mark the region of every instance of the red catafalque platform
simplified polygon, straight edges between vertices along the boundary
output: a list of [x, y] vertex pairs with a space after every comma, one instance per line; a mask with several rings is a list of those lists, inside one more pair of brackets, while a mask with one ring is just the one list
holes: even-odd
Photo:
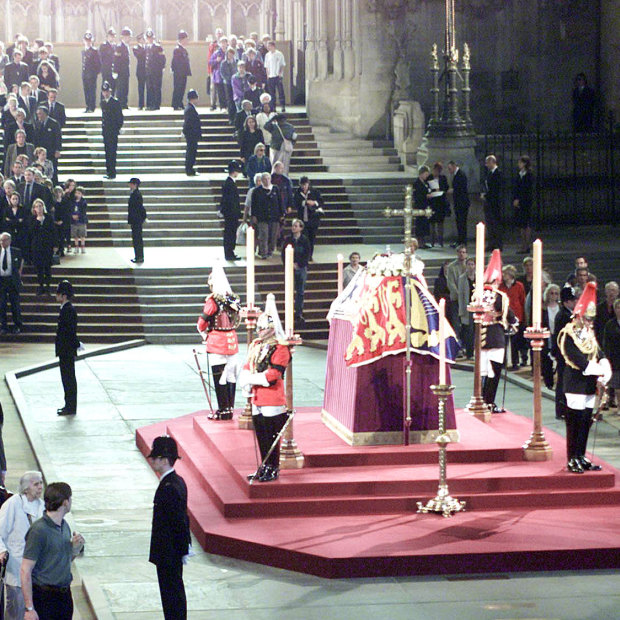
[[564, 438], [545, 428], [546, 437], [553, 449], [553, 459], [545, 462], [524, 462], [521, 446], [531, 433], [531, 420], [508, 413], [495, 415], [488, 425], [457, 409], [457, 425], [462, 440], [448, 447], [448, 479], [451, 495], [467, 502], [467, 510], [448, 519], [436, 514], [416, 514], [416, 501], [425, 502], [437, 493], [438, 472], [436, 445], [354, 447], [345, 443], [322, 423], [320, 408], [300, 408], [294, 420], [295, 439], [306, 457], [304, 469], [283, 471], [276, 482], [250, 485], [245, 476], [256, 469], [253, 431], [237, 429], [237, 421], [209, 421], [204, 410], [136, 430], [136, 443], [145, 456], [155, 436], [167, 433], [177, 440], [182, 458], [175, 467], [188, 483], [192, 531], [204, 549], [209, 552], [330, 578], [539, 570], [617, 568], [620, 556], [620, 472], [603, 462], [603, 471], [577, 475], [566, 472]]

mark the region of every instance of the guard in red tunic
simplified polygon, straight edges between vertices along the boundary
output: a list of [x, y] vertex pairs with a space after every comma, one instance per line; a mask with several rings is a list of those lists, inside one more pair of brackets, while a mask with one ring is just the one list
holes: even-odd
[[230, 420], [233, 416], [237, 378], [240, 370], [238, 356], [238, 343], [236, 331], [240, 321], [239, 316], [240, 307], [239, 298], [233, 294], [222, 266], [217, 263], [207, 281], [212, 291], [206, 298], [202, 313], [197, 322], [197, 329], [203, 338], [208, 356], [208, 362], [211, 368], [218, 405], [217, 411], [208, 415], [209, 419], [222, 420]]
[[567, 467], [570, 472], [580, 474], [587, 470], [601, 470], [600, 465], [594, 465], [585, 455], [589, 431], [593, 421], [592, 417], [598, 383], [604, 387], [611, 377], [612, 373], [610, 364], [599, 347], [593, 327], [593, 322], [596, 315], [596, 284], [588, 282], [574, 309], [572, 319], [558, 334], [557, 343], [565, 362], [563, 376], [558, 378], [563, 384], [567, 408], [565, 412], [567, 451]]
[[268, 294], [265, 310], [257, 320], [258, 337], [250, 344], [247, 360], [239, 380], [245, 396], [252, 398], [252, 418], [263, 465], [254, 473], [247, 477], [251, 480], [256, 479], [262, 483], [278, 479], [280, 450], [278, 442], [267, 459], [270, 450], [287, 419], [286, 396], [284, 386], [284, 373], [291, 360], [291, 350], [284, 340], [284, 335], [277, 312], [274, 294]]

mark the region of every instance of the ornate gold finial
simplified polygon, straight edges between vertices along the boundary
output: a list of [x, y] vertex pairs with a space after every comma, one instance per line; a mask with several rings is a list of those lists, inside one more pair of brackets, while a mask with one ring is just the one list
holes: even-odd
[[432, 70], [439, 70], [438, 55], [437, 43], [433, 43], [431, 53], [432, 66]]
[[463, 48], [463, 68], [467, 70], [471, 69], [470, 64], [470, 49], [467, 43], [464, 43]]

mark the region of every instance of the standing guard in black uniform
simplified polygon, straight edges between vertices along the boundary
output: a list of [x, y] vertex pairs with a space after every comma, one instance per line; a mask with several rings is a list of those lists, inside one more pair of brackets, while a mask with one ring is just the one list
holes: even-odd
[[116, 33], [114, 28], [109, 28], [106, 35], [107, 40], [99, 46], [99, 53], [101, 61], [102, 82], [109, 82], [114, 92], [115, 80], [113, 75], [114, 71], [114, 57], [116, 49]]
[[143, 110], [145, 106], [146, 71], [146, 50], [144, 33], [137, 34], [137, 44], [133, 48], [133, 53], [136, 59], [136, 76], [138, 84], [138, 92], [139, 110]]
[[576, 297], [574, 288], [569, 285], [563, 287], [560, 293], [560, 297], [561, 305], [555, 320], [554, 329], [551, 339], [551, 353], [556, 361], [556, 373], [557, 377], [555, 389], [555, 415], [556, 419], [565, 419], [566, 399], [563, 386], [563, 375], [565, 366], [565, 362], [562, 354], [558, 346], [557, 340], [560, 332], [570, 321], [576, 304]]
[[106, 163], [106, 174], [103, 178], [112, 179], [116, 178], [116, 165], [118, 141], [118, 136], [123, 125], [124, 120], [120, 102], [111, 95], [112, 87], [108, 82], [104, 82], [102, 86], [102, 98], [101, 102], [102, 112], [102, 132], [104, 143]]
[[241, 214], [239, 192], [235, 180], [242, 171], [243, 167], [241, 163], [235, 160], [231, 160], [227, 167], [228, 176], [225, 181], [222, 187], [222, 196], [220, 204], [219, 211], [224, 220], [224, 227], [223, 244], [225, 256], [225, 260], [232, 261], [240, 259], [234, 252], [236, 244], [236, 234]]
[[147, 98], [146, 102], [147, 110], [159, 110], [161, 106], [161, 96], [163, 72], [166, 61], [162, 46], [154, 41], [154, 32], [150, 27], [146, 32], [147, 43], [146, 48], [146, 59], [145, 64], [146, 78]]
[[85, 102], [85, 112], [90, 113], [94, 112], [96, 105], [97, 83], [97, 77], [101, 70], [101, 62], [99, 52], [93, 45], [93, 34], [88, 30], [83, 36], [84, 48], [82, 51], [82, 77]]
[[144, 262], [144, 252], [142, 231], [143, 225], [147, 218], [147, 214], [143, 204], [143, 198], [139, 188], [141, 182], [139, 178], [134, 177], [129, 180], [131, 191], [128, 203], [128, 222], [131, 227], [132, 235], [132, 240], [135, 256], [130, 262], [140, 264]]
[[129, 80], [130, 72], [130, 62], [129, 45], [132, 32], [128, 27], [124, 27], [121, 32], [121, 42], [115, 46], [113, 70], [113, 76], [116, 80], [115, 89], [115, 96], [119, 101], [123, 109], [128, 109]]
[[65, 397], [65, 406], [57, 410], [57, 414], [61, 416], [75, 415], [77, 410], [77, 384], [75, 372], [75, 358], [81, 345], [77, 335], [78, 316], [71, 302], [74, 292], [71, 283], [67, 280], [62, 280], [58, 285], [56, 293], [56, 300], [61, 303], [55, 343], [55, 353], [59, 360], [59, 366]]
[[173, 84], [172, 107], [175, 110], [183, 110], [183, 98], [187, 83], [187, 77], [192, 75], [191, 71], [189, 53], [182, 43], [188, 36], [187, 31], [181, 30], [178, 34], [178, 41], [173, 53], [171, 64], [171, 70], [173, 74]]
[[202, 137], [201, 122], [196, 106], [198, 99], [198, 93], [193, 89], [188, 92], [188, 103], [184, 111], [183, 133], [186, 140], [185, 172], [189, 176], [194, 176], [198, 174], [194, 169], [199, 141]]
[[567, 467], [570, 472], [580, 474], [587, 470], [601, 470], [600, 466], [594, 465], [585, 455], [589, 431], [592, 421], [598, 383], [604, 389], [612, 374], [611, 367], [598, 344], [593, 327], [593, 322], [596, 316], [596, 283], [588, 282], [575, 307], [572, 319], [558, 334], [558, 345], [565, 362], [562, 380], [566, 399], [566, 413]]

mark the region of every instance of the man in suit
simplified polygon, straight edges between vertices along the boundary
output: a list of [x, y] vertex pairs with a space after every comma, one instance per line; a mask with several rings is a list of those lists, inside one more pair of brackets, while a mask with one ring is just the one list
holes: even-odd
[[84, 48], [81, 53], [82, 55], [82, 74], [83, 88], [86, 107], [84, 112], [89, 113], [95, 112], [96, 104], [97, 80], [98, 75], [101, 70], [101, 61], [99, 52], [93, 45], [93, 34], [88, 30], [83, 36]]
[[54, 54], [54, 47], [52, 43], [48, 41], [49, 42], [45, 42], [45, 47], [47, 50], [49, 55], [48, 60], [53, 63], [56, 70], [59, 75], [60, 73], [60, 60], [58, 55]]
[[116, 164], [118, 141], [118, 136], [123, 125], [124, 121], [122, 107], [119, 101], [112, 96], [112, 85], [108, 82], [102, 83], [102, 97], [101, 101], [102, 113], [102, 133], [104, 142], [106, 165], [106, 174], [103, 178], [112, 179], [116, 178]]
[[64, 104], [57, 101], [57, 89], [50, 89], [48, 92], [47, 105], [49, 112], [49, 118], [55, 120], [59, 125], [61, 130], [63, 129], [66, 123], [66, 113]]
[[487, 246], [489, 250], [497, 249], [501, 250], [503, 246], [502, 239], [502, 225], [503, 181], [500, 169], [498, 168], [496, 159], [494, 155], [488, 155], [485, 160], [485, 165], [488, 172], [485, 180], [481, 197], [484, 203], [484, 210], [485, 222], [487, 229]]
[[457, 240], [450, 246], [455, 248], [461, 245], [465, 245], [467, 241], [467, 219], [470, 206], [470, 200], [468, 190], [468, 180], [465, 172], [453, 161], [448, 162], [448, 169], [452, 177], [452, 187], [450, 191], [452, 194], [457, 230]]
[[193, 89], [188, 92], [188, 103], [184, 111], [183, 133], [185, 137], [186, 141], [185, 171], [188, 176], [194, 176], [198, 174], [194, 169], [199, 139], [202, 139], [201, 122], [196, 106], [198, 99], [198, 93]]
[[29, 213], [30, 213], [34, 200], [38, 198], [44, 201], [46, 208], [50, 206], [46, 201], [48, 198], [44, 186], [35, 182], [34, 169], [29, 167], [24, 172], [24, 181], [17, 186], [17, 190], [22, 198], [22, 203]]
[[31, 95], [31, 88], [29, 82], [22, 82], [20, 86], [20, 92], [18, 98], [18, 108], [23, 109], [26, 114], [26, 122], [31, 123], [33, 122], [38, 104], [37, 99]]
[[54, 185], [58, 185], [58, 175], [57, 171], [58, 165], [58, 158], [60, 157], [62, 145], [62, 134], [60, 126], [56, 120], [49, 118], [49, 109], [44, 105], [40, 105], [36, 110], [37, 121], [34, 125], [34, 137], [33, 141], [35, 148], [40, 147], [44, 147], [47, 152], [47, 157], [54, 167], [54, 173], [52, 179]]
[[11, 248], [11, 235], [7, 232], [3, 232], [0, 236], [0, 318], [1, 324], [0, 331], [0, 335], [5, 335], [8, 331], [7, 314], [7, 299], [11, 305], [14, 326], [13, 331], [14, 334], [20, 334], [22, 327], [22, 323], [20, 302], [21, 278], [23, 263], [22, 255], [20, 248]]
[[153, 30], [149, 28], [146, 31], [146, 37], [147, 41], [145, 66], [146, 76], [147, 100], [147, 110], [159, 110], [161, 106], [161, 97], [163, 70], [165, 66], [165, 56], [163, 52], [163, 48], [155, 42], [155, 36]]
[[13, 62], [7, 64], [4, 69], [4, 81], [9, 91], [15, 83], [19, 86], [24, 82], [27, 82], [29, 77], [29, 67], [23, 60], [23, 54], [21, 50], [16, 49], [13, 53]]
[[77, 328], [78, 320], [77, 313], [71, 302], [74, 292], [71, 283], [67, 280], [62, 280], [58, 285], [56, 293], [56, 300], [61, 304], [58, 322], [55, 345], [55, 353], [59, 360], [59, 366], [65, 397], [65, 406], [57, 410], [57, 414], [61, 416], [75, 415], [77, 410], [77, 382], [75, 372], [75, 358], [81, 345], [77, 335]]
[[173, 85], [172, 106], [174, 110], [179, 110], [183, 109], [183, 97], [187, 83], [187, 77], [192, 75], [191, 71], [189, 55], [187, 50], [183, 44], [188, 35], [186, 31], [182, 30], [178, 34], [178, 41], [173, 53], [171, 64], [171, 70], [173, 73]]
[[222, 187], [222, 196], [220, 204], [219, 211], [224, 220], [224, 227], [223, 244], [225, 256], [225, 260], [232, 261], [240, 259], [234, 252], [236, 244], [236, 234], [241, 214], [239, 192], [235, 180], [243, 170], [242, 164], [235, 160], [233, 160], [228, 163], [227, 169], [228, 175]]
[[133, 48], [133, 53], [136, 59], [136, 76], [138, 84], [138, 90], [139, 110], [143, 110], [145, 105], [146, 70], [146, 53], [145, 38], [143, 32], [137, 35], [137, 44]]
[[146, 210], [144, 208], [142, 195], [139, 190], [140, 184], [140, 179], [134, 177], [129, 180], [131, 191], [128, 203], [128, 222], [131, 227], [132, 235], [132, 240], [135, 256], [130, 262], [140, 264], [144, 262], [144, 252], [142, 231], [143, 225], [147, 218]]
[[47, 94], [45, 90], [39, 88], [40, 81], [36, 74], [29, 77], [29, 81], [31, 89], [30, 95], [35, 98], [37, 104], [47, 102]]
[[109, 83], [114, 91], [115, 80], [113, 76], [114, 68], [114, 58], [116, 47], [116, 33], [114, 28], [109, 28], [106, 34], [106, 41], [101, 44], [99, 48], [99, 54], [101, 62], [101, 67], [102, 81]]
[[124, 27], [121, 32], [121, 42], [115, 46], [113, 68], [113, 73], [116, 77], [115, 96], [119, 101], [123, 109], [128, 109], [129, 80], [130, 74], [130, 62], [129, 45], [132, 32], [128, 27]]
[[183, 580], [183, 566], [191, 552], [191, 538], [187, 508], [187, 488], [183, 479], [174, 471], [174, 464], [179, 457], [176, 441], [168, 435], [154, 438], [151, 451], [148, 457], [155, 472], [160, 475], [160, 482], [154, 497], [152, 528], [149, 561], [156, 566], [163, 611], [165, 620], [187, 620], [187, 603]]

